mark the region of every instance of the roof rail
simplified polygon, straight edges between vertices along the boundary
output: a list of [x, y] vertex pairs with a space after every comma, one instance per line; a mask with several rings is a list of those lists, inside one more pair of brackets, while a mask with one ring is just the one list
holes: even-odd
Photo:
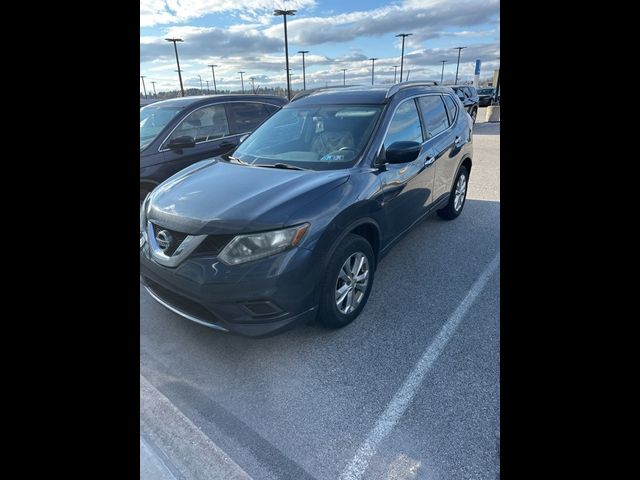
[[420, 86], [437, 86], [440, 84], [433, 80], [415, 80], [413, 81], [407, 81], [398, 83], [389, 88], [385, 96], [385, 99], [388, 99], [402, 89], [411, 87]]
[[291, 102], [305, 97], [318, 91], [332, 89], [347, 88], [354, 85], [341, 86], [343, 85], [337, 85], [333, 86], [321, 87], [310, 89], [304, 90], [296, 94], [291, 100]]

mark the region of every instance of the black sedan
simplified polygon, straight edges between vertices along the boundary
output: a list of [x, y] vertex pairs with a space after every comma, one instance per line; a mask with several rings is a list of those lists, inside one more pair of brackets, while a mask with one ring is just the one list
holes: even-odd
[[451, 87], [459, 98], [468, 114], [470, 115], [474, 123], [475, 123], [477, 116], [479, 105], [478, 91], [472, 86], [462, 85], [455, 85]]
[[259, 125], [288, 102], [285, 98], [268, 95], [211, 95], [178, 98], [155, 102], [140, 109], [140, 202], [157, 185], [184, 168], [198, 161], [212, 157], [223, 155], [236, 148], [243, 136], [251, 132]]
[[483, 88], [478, 90], [479, 104], [480, 107], [486, 107], [491, 105], [495, 92], [495, 88]]

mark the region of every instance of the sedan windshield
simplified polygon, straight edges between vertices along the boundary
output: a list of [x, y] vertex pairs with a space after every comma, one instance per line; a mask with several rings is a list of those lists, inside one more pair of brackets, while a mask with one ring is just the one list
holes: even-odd
[[273, 115], [243, 142], [233, 154], [233, 158], [247, 164], [253, 164], [257, 166], [294, 167], [316, 170], [325, 170], [349, 168], [353, 165], [364, 149], [373, 131], [382, 108], [377, 105], [322, 105], [324, 106], [287, 107]]
[[180, 112], [182, 108], [178, 107], [166, 107], [150, 105], [140, 109], [140, 150], [141, 150], [151, 143], [175, 115]]

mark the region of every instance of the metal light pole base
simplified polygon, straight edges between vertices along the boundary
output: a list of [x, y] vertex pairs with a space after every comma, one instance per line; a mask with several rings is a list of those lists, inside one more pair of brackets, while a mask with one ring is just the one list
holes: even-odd
[[486, 123], [487, 122], [500, 122], [500, 106], [498, 105], [492, 105], [487, 107], [485, 118]]

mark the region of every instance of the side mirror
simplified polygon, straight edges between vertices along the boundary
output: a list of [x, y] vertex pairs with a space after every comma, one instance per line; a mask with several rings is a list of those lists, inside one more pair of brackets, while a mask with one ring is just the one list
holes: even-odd
[[176, 137], [170, 140], [168, 144], [168, 149], [176, 150], [186, 148], [190, 148], [195, 146], [195, 139], [191, 136], [186, 135], [182, 136]]
[[416, 159], [420, 153], [421, 147], [421, 143], [410, 141], [398, 141], [391, 144], [386, 150], [385, 155], [385, 161], [391, 164], [407, 163]]

